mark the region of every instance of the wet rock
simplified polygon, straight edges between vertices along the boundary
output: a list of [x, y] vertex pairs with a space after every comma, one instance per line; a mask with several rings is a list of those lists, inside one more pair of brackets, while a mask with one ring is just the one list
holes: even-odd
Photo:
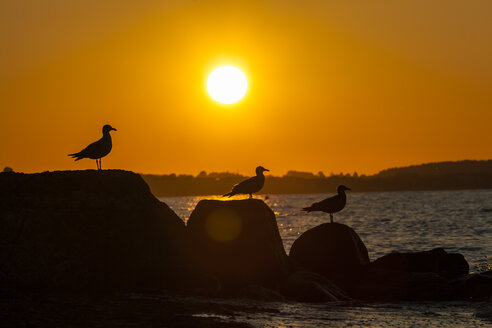
[[146, 327], [173, 328], [253, 328], [254, 326], [244, 322], [246, 312], [248, 317], [257, 315], [267, 318], [274, 313], [279, 313], [277, 309], [267, 307], [263, 304], [257, 305], [252, 302], [248, 304], [240, 304], [218, 300], [205, 299], [200, 297], [182, 297], [178, 295], [155, 293], [139, 293], [135, 292], [125, 293], [67, 293], [29, 292], [21, 295], [0, 290], [0, 311], [1, 327], [7, 328], [28, 327]]
[[428, 251], [411, 253], [393, 253], [382, 257], [374, 261], [362, 271], [358, 278], [351, 284], [343, 285], [350, 295], [358, 299], [370, 301], [437, 301], [463, 299], [464, 286], [460, 292], [458, 282], [452, 283], [451, 278], [466, 275], [468, 271], [468, 264], [461, 254], [450, 254], [439, 248]]
[[365, 267], [351, 283], [342, 285], [344, 289], [354, 298], [367, 301], [441, 301], [471, 299], [487, 299], [491, 294], [492, 287], [491, 278], [486, 275], [468, 275], [468, 265], [462, 254], [449, 254], [439, 248], [430, 251], [411, 253], [395, 253], [384, 256]]
[[460, 299], [483, 300], [489, 300], [492, 296], [492, 271], [488, 271], [482, 273], [469, 275], [455, 279], [453, 281], [454, 289], [455, 287], [456, 298]]
[[180, 292], [180, 293], [193, 295], [207, 297], [217, 297], [221, 291], [222, 287], [219, 281], [215, 276], [196, 271], [191, 270], [188, 268], [183, 268], [176, 280], [175, 283], [176, 290]]
[[370, 301], [388, 302], [399, 301], [440, 301], [452, 299], [454, 293], [453, 288], [448, 279], [442, 277], [435, 273], [431, 272], [424, 273], [388, 271], [375, 269], [370, 269], [361, 274], [352, 284], [344, 286], [348, 293], [353, 297], [359, 300]]
[[487, 322], [492, 324], [492, 303], [488, 302], [487, 302], [478, 307], [475, 312], [475, 316], [482, 319], [482, 320], [487, 321]]
[[324, 223], [305, 232], [293, 243], [289, 257], [300, 265], [306, 270], [321, 274], [338, 284], [351, 281], [363, 268], [369, 264], [369, 259], [367, 250], [363, 242], [354, 230], [346, 225], [335, 223]]
[[274, 302], [280, 302], [285, 301], [285, 298], [279, 293], [273, 290], [264, 287], [259, 285], [251, 284], [245, 287], [239, 292], [238, 297], [243, 298], [255, 300]]
[[168, 287], [176, 268], [181, 265], [179, 252], [183, 244], [185, 229], [183, 222], [167, 205], [158, 201], [151, 193], [149, 188], [139, 175], [131, 172], [118, 170], [100, 170], [47, 172], [38, 174], [0, 173], [0, 261], [2, 276], [0, 284], [67, 290], [97, 290], [114, 289], [119, 290], [156, 289]]
[[338, 287], [323, 276], [312, 272], [301, 271], [291, 274], [285, 281], [282, 287], [282, 293], [292, 300], [303, 302], [323, 302], [346, 301], [351, 299], [347, 294]]
[[217, 276], [225, 293], [230, 292], [235, 293], [238, 287], [255, 284], [270, 288], [275, 290], [279, 280], [286, 276], [289, 270], [288, 261], [278, 229], [274, 213], [263, 201], [254, 199], [228, 201], [208, 200], [200, 201], [190, 216], [187, 224], [188, 254], [190, 268]]
[[450, 254], [440, 247], [429, 251], [410, 253], [394, 253], [386, 255], [378, 259], [371, 263], [371, 267], [375, 269], [391, 271], [412, 272], [433, 272], [438, 274], [443, 277], [452, 278], [462, 275], [468, 274], [469, 270], [469, 266], [462, 254]]

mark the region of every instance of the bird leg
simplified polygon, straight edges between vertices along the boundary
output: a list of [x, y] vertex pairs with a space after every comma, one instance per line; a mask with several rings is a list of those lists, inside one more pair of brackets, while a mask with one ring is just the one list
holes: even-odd
[[249, 196], [250, 200], [252, 198], [252, 194], [250, 192]]
[[333, 223], [333, 215], [334, 214], [330, 213], [330, 222]]
[[103, 159], [99, 158], [99, 167], [101, 171], [102, 169], [102, 160]]

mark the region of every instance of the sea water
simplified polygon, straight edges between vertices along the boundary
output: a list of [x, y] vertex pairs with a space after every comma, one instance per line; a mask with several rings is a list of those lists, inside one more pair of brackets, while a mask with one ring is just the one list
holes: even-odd
[[[402, 252], [421, 251], [441, 247], [450, 252], [458, 252], [464, 255], [470, 265], [470, 272], [485, 271], [492, 263], [492, 190], [460, 190], [456, 191], [389, 192], [355, 193], [348, 192], [346, 209], [334, 215], [335, 222], [347, 224], [357, 232], [366, 246], [371, 260], [396, 251]], [[265, 313], [248, 314], [241, 320], [241, 314], [235, 314], [235, 319], [249, 322], [255, 326], [264, 327], [364, 326], [391, 327], [430, 326], [437, 325], [447, 327], [480, 326], [492, 326], [492, 310], [490, 302], [481, 303], [465, 302], [432, 302], [422, 303], [375, 304], [361, 306], [342, 306], [334, 304], [321, 304], [286, 303], [276, 304], [276, 310]], [[287, 195], [259, 195], [254, 197], [264, 200], [275, 213], [280, 233], [287, 253], [297, 237], [305, 231], [318, 225], [329, 221], [329, 214], [317, 212], [308, 213], [301, 211], [302, 208], [330, 196], [330, 194], [291, 194]], [[167, 204], [186, 222], [198, 202], [202, 199], [220, 199], [220, 196], [199, 196], [197, 197], [169, 197], [160, 199]]]

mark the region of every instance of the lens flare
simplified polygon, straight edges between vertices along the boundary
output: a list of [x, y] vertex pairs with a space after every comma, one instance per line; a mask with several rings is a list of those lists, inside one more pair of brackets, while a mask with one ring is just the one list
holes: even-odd
[[241, 232], [242, 228], [242, 224], [241, 219], [235, 211], [223, 209], [221, 209], [213, 212], [208, 216], [205, 225], [205, 229], [209, 237], [214, 240], [220, 242], [229, 242], [234, 240], [238, 237]]

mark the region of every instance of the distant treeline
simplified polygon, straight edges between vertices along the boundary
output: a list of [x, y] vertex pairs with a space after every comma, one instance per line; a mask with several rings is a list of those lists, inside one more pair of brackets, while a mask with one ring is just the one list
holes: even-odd
[[[467, 161], [433, 163], [397, 168], [386, 169], [374, 175], [359, 175], [355, 172], [351, 174], [331, 174], [327, 177], [321, 172], [315, 174], [307, 172], [289, 171], [286, 175], [279, 177], [267, 175], [265, 185], [260, 193], [267, 194], [313, 193], [334, 193], [338, 185], [344, 184], [351, 188], [353, 192], [376, 191], [445, 190], [452, 189], [485, 189], [492, 188], [492, 160], [478, 161]], [[150, 175], [142, 174], [143, 178], [150, 186], [154, 195], [158, 197], [173, 196], [202, 195], [209, 195], [224, 194], [230, 191], [231, 187], [248, 177], [239, 174], [227, 173], [207, 173], [203, 171], [196, 176], [188, 175]]]

